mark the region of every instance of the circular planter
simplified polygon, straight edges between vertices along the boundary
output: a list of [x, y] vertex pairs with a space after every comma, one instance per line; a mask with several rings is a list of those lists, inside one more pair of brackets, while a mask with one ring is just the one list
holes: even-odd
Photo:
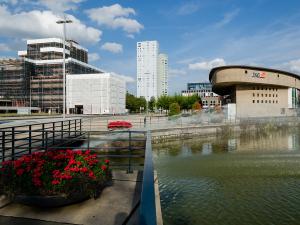
[[64, 206], [80, 202], [90, 198], [90, 196], [85, 194], [78, 193], [78, 194], [70, 196], [59, 195], [49, 196], [32, 196], [20, 195], [16, 195], [14, 199], [14, 202], [32, 206], [43, 207], [55, 207]]

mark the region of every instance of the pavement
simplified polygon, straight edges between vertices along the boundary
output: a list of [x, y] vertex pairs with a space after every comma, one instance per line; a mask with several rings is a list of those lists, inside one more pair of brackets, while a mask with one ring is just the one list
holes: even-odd
[[133, 209], [137, 206], [140, 198], [142, 175], [140, 171], [135, 171], [131, 174], [128, 174], [124, 171], [113, 171], [113, 185], [105, 188], [98, 199], [90, 199], [83, 202], [63, 207], [53, 208], [38, 208], [15, 203], [3, 204], [1, 208], [1, 201], [0, 204], [0, 225], [28, 225], [63, 225], [67, 224], [96, 225], [100, 224], [111, 225], [122, 225], [124, 222], [129, 220], [131, 224], [138, 224], [137, 219], [137, 215], [130, 219], [129, 218], [130, 214], [136, 215], [136, 213]]

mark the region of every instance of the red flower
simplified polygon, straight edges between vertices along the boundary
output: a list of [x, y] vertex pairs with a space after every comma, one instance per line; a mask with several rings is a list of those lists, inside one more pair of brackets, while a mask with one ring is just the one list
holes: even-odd
[[107, 168], [107, 166], [106, 165], [102, 165], [101, 168], [104, 172]]
[[54, 185], [60, 184], [60, 181], [58, 180], [53, 180], [52, 183]]
[[109, 164], [110, 160], [106, 159], [105, 162], [107, 164]]
[[84, 167], [80, 169], [82, 170], [81, 171], [85, 173], [86, 172], [88, 172], [88, 168]]
[[96, 179], [95, 175], [94, 175], [93, 171], [90, 171], [89, 175], [88, 176], [92, 179]]
[[20, 176], [24, 173], [24, 169], [18, 169], [16, 172], [17, 175]]

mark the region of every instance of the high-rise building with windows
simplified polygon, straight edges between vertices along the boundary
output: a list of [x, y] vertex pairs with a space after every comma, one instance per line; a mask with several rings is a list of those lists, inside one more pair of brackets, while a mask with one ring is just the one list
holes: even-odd
[[167, 95], [168, 95], [168, 56], [165, 54], [160, 53], [158, 57], [158, 96]]
[[168, 60], [167, 55], [163, 54], [159, 54], [159, 45], [157, 41], [145, 41], [141, 42], [137, 42], [137, 97], [144, 97], [148, 101], [153, 97], [157, 98], [162, 95], [167, 94], [168, 82]]

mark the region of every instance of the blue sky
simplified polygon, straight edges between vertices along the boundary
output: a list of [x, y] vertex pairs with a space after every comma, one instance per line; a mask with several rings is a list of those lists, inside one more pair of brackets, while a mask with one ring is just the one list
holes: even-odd
[[[118, 1], [96, 0], [0, 0], [0, 57], [17, 57], [16, 51], [25, 49], [25, 39], [30, 38], [56, 37], [61, 35], [61, 27], [54, 22], [64, 14], [75, 22], [68, 27], [68, 36], [76, 40], [83, 46], [89, 49], [90, 63], [107, 71], [111, 71], [131, 77], [135, 80], [136, 74], [136, 41], [155, 40], [159, 41], [161, 52], [168, 54], [169, 58], [169, 92], [174, 93], [186, 89], [186, 82], [196, 82], [207, 81], [209, 70], [214, 66], [236, 64], [242, 64], [269, 67], [300, 73], [300, 1], [296, 0], [200, 0], [126, 0]], [[135, 94], [135, 83], [130, 83], [128, 87], [129, 91]]]

